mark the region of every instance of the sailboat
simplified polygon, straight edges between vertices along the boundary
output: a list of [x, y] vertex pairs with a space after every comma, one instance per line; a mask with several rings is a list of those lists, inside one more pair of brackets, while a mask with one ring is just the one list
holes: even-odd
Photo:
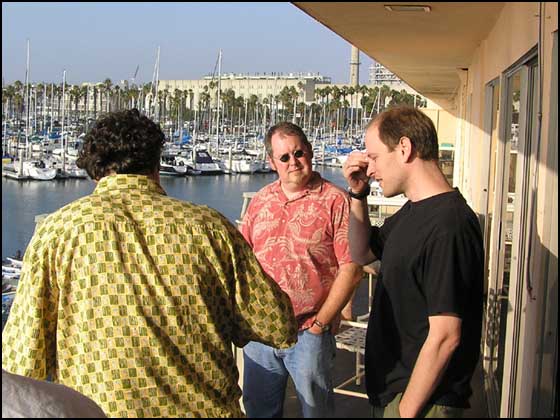
[[[2, 169], [2, 175], [9, 178], [19, 180], [33, 179], [38, 180], [50, 180], [54, 179], [56, 175], [56, 171], [46, 167], [45, 162], [40, 160], [28, 160], [20, 148], [18, 159], [10, 163], [3, 164]], [[31, 129], [30, 120], [30, 103], [29, 84], [30, 62], [30, 43], [28, 38], [27, 43], [26, 83], [25, 107], [26, 113], [25, 142], [25, 152], [29, 152], [29, 134]]]

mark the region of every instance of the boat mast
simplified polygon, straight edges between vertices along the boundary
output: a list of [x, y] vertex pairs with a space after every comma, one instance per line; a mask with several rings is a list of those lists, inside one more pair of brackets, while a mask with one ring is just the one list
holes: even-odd
[[[3, 141], [2, 140], [3, 153], [7, 153], [7, 131], [8, 109], [8, 101], [6, 101], [3, 105], [3, 133], [2, 137]], [[2, 77], [2, 92], [4, 92], [4, 77]]]
[[159, 116], [160, 110], [158, 98], [159, 92], [159, 78], [160, 58], [160, 48], [158, 45], [157, 58], [157, 67], [155, 85], [156, 108], [157, 112], [156, 115], [157, 121], [159, 121], [160, 115]]
[[159, 68], [160, 47], [158, 46], [156, 59], [152, 81], [152, 100], [153, 108], [149, 107], [153, 109], [153, 115], [150, 111], [150, 117], [157, 120], [158, 119], [156, 114], [157, 112], [157, 102], [158, 90]]
[[219, 153], [219, 143], [220, 109], [220, 102], [221, 80], [221, 67], [222, 55], [222, 51], [220, 48], [219, 52], [218, 63], [218, 81], [217, 104], [217, 112], [216, 135], [216, 153]]
[[29, 138], [30, 120], [29, 122], [30, 114], [30, 106], [29, 83], [30, 61], [30, 42], [27, 38], [27, 49], [26, 72], [26, 76], [25, 80], [26, 86], [25, 100], [26, 116], [25, 144], [25, 148], [26, 158], [28, 153], [29, 145]]
[[66, 70], [63, 71], [62, 92], [62, 119], [61, 132], [62, 140], [61, 138], [62, 146], [62, 172], [66, 174], [66, 146], [64, 126], [65, 118], [65, 86], [66, 74]]
[[[247, 134], [248, 112], [248, 99], [246, 96], [245, 101], [245, 107], [244, 112], [245, 110], [244, 121], [244, 127], [243, 138], [245, 142], [247, 139]], [[241, 136], [239, 131], [239, 137]]]
[[[48, 85], [44, 84], [43, 95], [42, 107], [43, 119], [43, 125], [42, 123], [43, 137], [44, 141], [46, 141], [48, 137], [47, 138], [46, 117], [46, 108], [45, 110], [47, 99], [47, 93]], [[43, 143], [46, 144], [46, 143], [47, 142]]]
[[[51, 83], [51, 104], [49, 112], [49, 115], [50, 121], [48, 133], [54, 132], [54, 123], [53, 119], [54, 101], [55, 96], [54, 87], [54, 83]], [[53, 143], [55, 143], [54, 140], [53, 138]]]

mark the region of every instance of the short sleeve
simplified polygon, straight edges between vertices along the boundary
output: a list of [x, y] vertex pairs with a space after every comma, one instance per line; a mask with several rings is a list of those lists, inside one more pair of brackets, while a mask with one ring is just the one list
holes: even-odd
[[479, 239], [475, 233], [466, 228], [462, 230], [457, 228], [438, 236], [428, 242], [421, 263], [423, 274], [424, 284], [421, 285], [427, 298], [428, 310], [428, 315], [437, 315], [443, 313], [454, 313], [463, 318], [467, 311], [468, 299], [476, 285], [482, 277], [480, 270], [483, 265], [483, 256]]
[[350, 253], [348, 238], [349, 216], [349, 211], [350, 207], [349, 198], [341, 197], [334, 201], [332, 213], [333, 239], [333, 245], [336, 258], [339, 266], [345, 264], [352, 262], [352, 259]]
[[30, 243], [24, 257], [22, 271], [17, 291], [9, 317], [2, 334], [2, 367], [10, 372], [39, 379], [44, 379], [55, 373], [56, 353], [56, 334], [58, 299], [58, 289], [54, 288], [53, 273], [49, 251], [53, 247], [49, 240], [51, 236], [47, 223], [43, 223], [39, 228]]

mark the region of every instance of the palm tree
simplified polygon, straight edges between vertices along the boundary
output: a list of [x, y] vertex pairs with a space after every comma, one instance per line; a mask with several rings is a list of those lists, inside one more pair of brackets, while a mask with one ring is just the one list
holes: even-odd
[[355, 106], [353, 98], [355, 93], [356, 93], [356, 88], [352, 86], [351, 85], [348, 89], [348, 93], [350, 96], [350, 125], [349, 123], [350, 129], [350, 136], [354, 135], [353, 134], [354, 111], [354, 106]]
[[15, 96], [16, 92], [15, 86], [11, 85], [9, 85], [2, 89], [2, 101], [3, 105], [7, 105], [6, 114], [2, 117], [8, 119], [12, 117], [13, 117], [14, 112], [13, 111], [13, 100]]
[[364, 108], [362, 104], [362, 101], [364, 97], [368, 92], [369, 90], [367, 86], [365, 85], [360, 85], [358, 88], [359, 95], [362, 97], [360, 97], [361, 113], [361, 118], [359, 119], [360, 123], [360, 132], [364, 131], [363, 130], [364, 116]]
[[171, 108], [170, 110], [173, 127], [173, 131], [180, 129], [183, 125], [182, 123], [184, 112], [183, 106], [184, 92], [182, 89], [175, 88], [172, 95], [170, 96]]
[[189, 105], [189, 109], [193, 110], [194, 93], [193, 89], [188, 89], [187, 94], [188, 92]]
[[287, 111], [286, 111], [291, 104], [291, 95], [287, 86], [286, 86], [278, 93], [279, 101], [282, 105], [282, 108], [284, 116], [280, 118], [287, 120]]
[[111, 93], [114, 98], [116, 95], [116, 101], [112, 101], [115, 103], [115, 110], [120, 110], [121, 108], [121, 89], [119, 85], [116, 85], [112, 88]]
[[301, 100], [305, 101], [305, 93], [304, 89], [305, 85], [303, 82], [299, 81], [297, 84], [298, 92], [299, 90], [299, 95], [301, 98]]
[[[112, 82], [111, 79], [107, 78], [102, 82], [101, 87], [101, 92], [106, 94], [106, 112], [110, 112], [110, 96], [112, 92], [111, 90], [112, 86]], [[103, 108], [101, 105], [101, 110], [103, 110]]]
[[[263, 117], [264, 124], [265, 126], [268, 125], [266, 121], [266, 113], [267, 109], [269, 109], [270, 102], [268, 97], [264, 97], [262, 101], [263, 107], [264, 116]], [[269, 118], [270, 116], [270, 111], [269, 113]]]
[[13, 113], [15, 116], [18, 123], [22, 112], [23, 112], [23, 108], [24, 86], [22, 82], [18, 80], [16, 80], [13, 85], [14, 89], [13, 102], [13, 106], [14, 108]]
[[76, 85], [73, 85], [70, 89], [68, 93], [70, 97], [70, 102], [74, 102], [75, 108], [75, 114], [74, 114], [77, 119], [78, 115], [78, 109], [79, 101], [81, 96], [81, 92], [80, 88]]
[[[144, 84], [142, 88], [142, 99], [143, 97], [142, 105], [143, 111], [144, 109], [144, 114], [149, 115], [151, 114], [152, 105], [155, 98], [154, 97], [152, 93], [152, 84], [153, 83], [149, 82], [145, 84]], [[146, 105], [146, 101], [148, 101], [147, 106]]]
[[[221, 93], [221, 103], [222, 101], [224, 111], [223, 112], [223, 118], [224, 122], [228, 117], [231, 121], [233, 118], [232, 112], [229, 108], [234, 106], [236, 96], [235, 95], [235, 91], [232, 89], [227, 89], [226, 91]], [[228, 112], [229, 109], [229, 114]]]
[[[83, 111], [82, 115], [85, 122], [86, 125], [87, 123], [88, 112], [89, 102], [89, 98], [88, 96], [89, 92], [88, 87], [87, 85], [83, 85], [79, 87], [80, 91], [80, 95], [82, 99], [83, 97]], [[78, 118], [78, 121], [80, 121], [80, 118]], [[86, 131], [85, 128], [84, 131]]]
[[371, 117], [374, 108], [378, 99], [379, 92], [379, 88], [380, 87], [376, 86], [372, 88], [366, 88], [366, 91], [362, 97], [360, 102], [362, 106], [363, 112], [370, 117]]
[[133, 84], [133, 85], [129, 87], [130, 102], [131, 102], [129, 107], [130, 109], [135, 108], [140, 108], [140, 106], [138, 102], [140, 95], [140, 91], [137, 85]]
[[[40, 106], [41, 111], [39, 116], [41, 121], [41, 130], [44, 130], [44, 127], [42, 125], [43, 118], [42, 118], [44, 114], [44, 101], [45, 85], [42, 83], [38, 83], [35, 87], [36, 98], [36, 102], [40, 97], [41, 104], [41, 108]], [[36, 123], [37, 125], [37, 120]]]
[[386, 107], [386, 101], [390, 96], [391, 91], [390, 87], [386, 85], [382, 85], [380, 89], [379, 96], [379, 101], [378, 105], [380, 106], [380, 111], [383, 111]]
[[[12, 114], [15, 118], [16, 122], [16, 126], [18, 129], [18, 142], [19, 140], [19, 130], [21, 123], [21, 118], [23, 113], [24, 107], [23, 108], [24, 100], [23, 84], [19, 81], [15, 81], [13, 85], [13, 96], [11, 96], [12, 104]], [[12, 95], [11, 91], [9, 94]]]
[[[56, 112], [57, 110], [56, 118], [59, 122], [60, 124], [61, 116], [61, 109], [62, 101], [63, 87], [62, 83], [59, 85], [54, 85], [53, 90], [54, 90], [54, 94], [56, 101]], [[66, 92], [66, 83], [64, 87], [64, 88]]]
[[99, 87], [98, 84], [96, 84], [92, 86], [93, 92], [93, 102], [94, 102], [93, 106], [94, 116], [94, 120], [98, 119], [97, 118], [97, 100], [99, 91]]
[[[161, 111], [161, 115], [159, 118], [159, 120], [164, 122], [165, 123], [168, 117], [168, 100], [170, 97], [170, 93], [166, 87], [165, 89], [161, 90], [161, 94], [159, 102]], [[158, 95], [159, 97], [159, 93], [158, 91]]]

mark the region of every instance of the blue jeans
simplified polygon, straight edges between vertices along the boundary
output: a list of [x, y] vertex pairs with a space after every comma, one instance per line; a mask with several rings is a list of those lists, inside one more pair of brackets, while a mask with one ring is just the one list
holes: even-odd
[[298, 342], [289, 349], [277, 349], [255, 342], [251, 342], [244, 347], [244, 355], [243, 403], [248, 417], [257, 418], [282, 418], [284, 400], [288, 377], [292, 378], [305, 418], [334, 417], [334, 400], [332, 374], [336, 347], [333, 335], [329, 332], [318, 335], [305, 331], [299, 331], [298, 336]]

